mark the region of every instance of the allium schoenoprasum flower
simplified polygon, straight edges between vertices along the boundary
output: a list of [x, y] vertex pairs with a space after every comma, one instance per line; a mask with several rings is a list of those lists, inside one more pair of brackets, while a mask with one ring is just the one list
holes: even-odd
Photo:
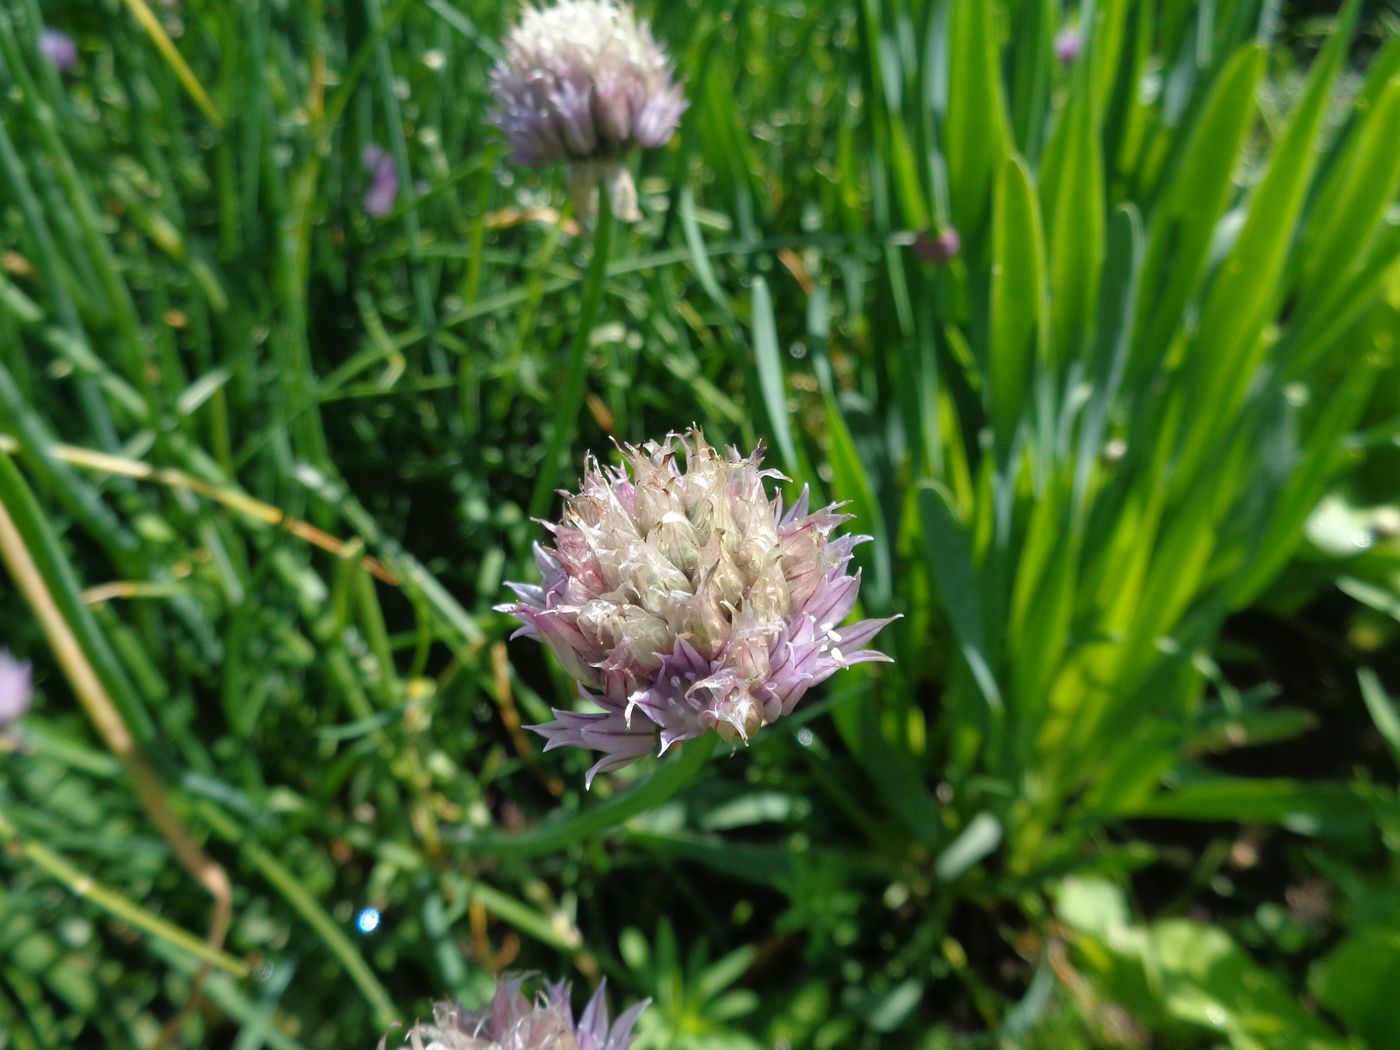
[[76, 65], [79, 54], [72, 38], [62, 31], [51, 28], [45, 28], [40, 31], [38, 38], [38, 51], [56, 69], [61, 73], [70, 72]]
[[647, 23], [637, 19], [630, 5], [612, 0], [562, 0], [547, 8], [526, 7], [520, 20], [504, 40], [504, 56], [491, 75], [497, 108], [490, 119], [508, 138], [513, 163], [541, 167], [564, 161], [570, 165], [569, 182], [577, 208], [585, 221], [592, 216], [598, 183], [605, 184], [615, 216], [630, 222], [639, 218], [634, 185], [621, 160], [634, 149], [659, 147], [669, 140], [687, 106], [667, 55], [657, 44]]
[[948, 265], [961, 251], [960, 235], [957, 229], [950, 225], [936, 235], [929, 232], [921, 232], [914, 238], [913, 247], [915, 255], [927, 263], [938, 266]]
[[1082, 45], [1081, 35], [1077, 28], [1070, 26], [1060, 31], [1054, 39], [1053, 50], [1058, 61], [1065, 67], [1071, 64], [1078, 58]]
[[[610, 1025], [604, 997], [605, 981], [590, 999], [578, 1021], [574, 1020], [567, 983], [549, 984], [531, 1003], [520, 990], [524, 978], [506, 975], [499, 980], [494, 1000], [480, 1011], [469, 1011], [454, 1003], [436, 1004], [432, 1023], [416, 1025], [406, 1033], [400, 1050], [626, 1050], [633, 1040], [632, 1031], [648, 1000], [631, 1007]], [[380, 1050], [387, 1047], [387, 1038], [380, 1041]]]
[[590, 457], [579, 492], [566, 495], [561, 521], [548, 525], [554, 546], [534, 548], [541, 584], [510, 584], [520, 600], [500, 607], [525, 623], [516, 634], [536, 638], [552, 649], [580, 685], [580, 694], [603, 710], [589, 713], [554, 709], [555, 720], [532, 728], [547, 738], [546, 750], [571, 745], [604, 752], [586, 776], [622, 767], [650, 752], [713, 731], [726, 741], [749, 740], [759, 728], [791, 713], [806, 691], [845, 666], [889, 658], [864, 646], [890, 619], [868, 619], [842, 627], [857, 598], [860, 576], [847, 571], [854, 546], [869, 537], [833, 534], [847, 516], [834, 505], [809, 513], [806, 489], [790, 509], [766, 492], [763, 481], [783, 475], [760, 468], [761, 450], [748, 457], [711, 448], [697, 429], [640, 447], [622, 446], [623, 467], [603, 467]]
[[0, 733], [4, 733], [27, 712], [32, 699], [31, 667], [28, 663], [16, 660], [7, 650], [0, 649]]
[[372, 144], [365, 147], [362, 153], [362, 163], [370, 176], [370, 184], [365, 194], [363, 204], [366, 214], [376, 218], [386, 215], [392, 208], [398, 193], [398, 180], [393, 157], [379, 146]]

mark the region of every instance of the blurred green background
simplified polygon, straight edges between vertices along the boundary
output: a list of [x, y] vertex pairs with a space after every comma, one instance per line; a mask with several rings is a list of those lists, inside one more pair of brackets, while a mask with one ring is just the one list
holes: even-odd
[[[616, 232], [569, 462], [544, 463], [591, 244], [568, 214], [562, 172], [513, 169], [487, 120], [490, 70], [516, 6], [472, 0], [5, 0], [0, 17], [0, 499], [14, 526], [0, 583], [5, 645], [35, 665], [36, 704], [0, 751], [0, 1048], [149, 1046], [174, 1018], [169, 1046], [359, 1048], [446, 996], [479, 1005], [506, 968], [609, 986], [616, 1007], [650, 995], [637, 1047], [1388, 1047], [1400, 1044], [1391, 991], [1400, 979], [1400, 361], [1400, 14], [1393, 3], [898, 0], [639, 3], [675, 60], [691, 106], [668, 147], [633, 159], [645, 220]], [[784, 720], [693, 772], [669, 755], [582, 788], [585, 753], [551, 752], [521, 729], [573, 695], [564, 673], [492, 609], [507, 579], [529, 579], [536, 479], [571, 485], [586, 453], [691, 425], [746, 451], [764, 441], [771, 465], [856, 514], [865, 615], [905, 615], [879, 639], [896, 663], [840, 674]], [[393, 158], [393, 206], [367, 209], [370, 146]], [[206, 949], [217, 869], [231, 884], [228, 944]], [[63, 72], [37, 50], [45, 25], [73, 38], [78, 62]], [[92, 723], [105, 698], [131, 734], [129, 751]], [[187, 829], [185, 864], [150, 807]], [[953, 228], [961, 251], [931, 260], [928, 240]], [[63, 669], [92, 667], [96, 707]], [[214, 965], [201, 1001], [184, 1010], [202, 961]]]

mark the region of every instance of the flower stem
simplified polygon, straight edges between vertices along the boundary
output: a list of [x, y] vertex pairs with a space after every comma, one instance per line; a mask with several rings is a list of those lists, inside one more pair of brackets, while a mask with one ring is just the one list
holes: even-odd
[[647, 779], [608, 799], [567, 815], [550, 817], [525, 833], [504, 835], [490, 832], [469, 835], [465, 844], [473, 858], [519, 858], [557, 851], [587, 839], [594, 839], [602, 833], [661, 805], [690, 781], [713, 753], [718, 739], [712, 732], [681, 745], [679, 754], [663, 763]]
[[558, 410], [545, 455], [539, 469], [529, 506], [529, 517], [540, 518], [547, 511], [561, 465], [561, 457], [576, 433], [583, 401], [590, 337], [598, 319], [615, 220], [607, 193], [599, 186], [597, 215], [590, 264], [584, 280], [582, 303], [570, 347], [566, 373]]

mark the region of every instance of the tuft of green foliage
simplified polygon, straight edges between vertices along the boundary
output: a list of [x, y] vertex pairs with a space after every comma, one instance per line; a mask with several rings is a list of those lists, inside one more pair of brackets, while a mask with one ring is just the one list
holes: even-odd
[[[37, 704], [0, 758], [0, 1049], [151, 1045], [172, 1017], [182, 1045], [284, 1050], [364, 1046], [445, 996], [480, 1003], [506, 967], [609, 985], [615, 1005], [650, 996], [637, 1047], [1387, 1046], [1400, 956], [1400, 715], [1393, 695], [1400, 665], [1400, 38], [1392, 15], [1352, 1], [1320, 21], [1269, 0], [995, 0], [640, 4], [684, 77], [690, 108], [671, 146], [636, 159], [644, 221], [614, 230], [593, 328], [579, 333], [591, 244], [566, 213], [561, 173], [512, 170], [489, 126], [489, 72], [512, 7], [482, 0], [245, 0], [241, 3], [11, 0], [0, 11], [0, 500], [9, 521], [1, 643], [36, 663]], [[541, 750], [521, 728], [574, 696], [568, 678], [491, 611], [506, 580], [530, 577], [531, 495], [570, 482], [548, 450], [558, 427], [578, 427], [571, 459], [690, 425], [747, 450], [762, 439], [785, 474], [857, 514], [866, 615], [904, 614], [880, 639], [896, 663], [846, 672], [735, 754], [695, 746], [582, 789], [583, 753]], [[209, 947], [210, 897], [151, 810], [134, 752], [189, 840], [233, 885], [228, 943]], [[387, 216], [365, 214], [368, 145], [393, 156], [400, 190]], [[586, 353], [586, 413], [557, 418], [571, 345]], [[78, 67], [60, 74], [35, 49], [44, 24], [76, 39]], [[917, 239], [952, 229], [961, 251], [933, 264]], [[1081, 49], [1061, 63], [1054, 38], [1070, 26]], [[129, 750], [89, 716], [118, 715]], [[71, 641], [35, 612], [42, 591]]]

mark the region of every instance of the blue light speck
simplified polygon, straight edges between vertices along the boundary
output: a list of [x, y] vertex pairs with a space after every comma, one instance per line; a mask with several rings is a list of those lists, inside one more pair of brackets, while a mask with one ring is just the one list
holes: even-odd
[[359, 912], [356, 918], [355, 924], [360, 933], [366, 935], [373, 933], [380, 926], [381, 917], [380, 913], [376, 908], [366, 907]]

